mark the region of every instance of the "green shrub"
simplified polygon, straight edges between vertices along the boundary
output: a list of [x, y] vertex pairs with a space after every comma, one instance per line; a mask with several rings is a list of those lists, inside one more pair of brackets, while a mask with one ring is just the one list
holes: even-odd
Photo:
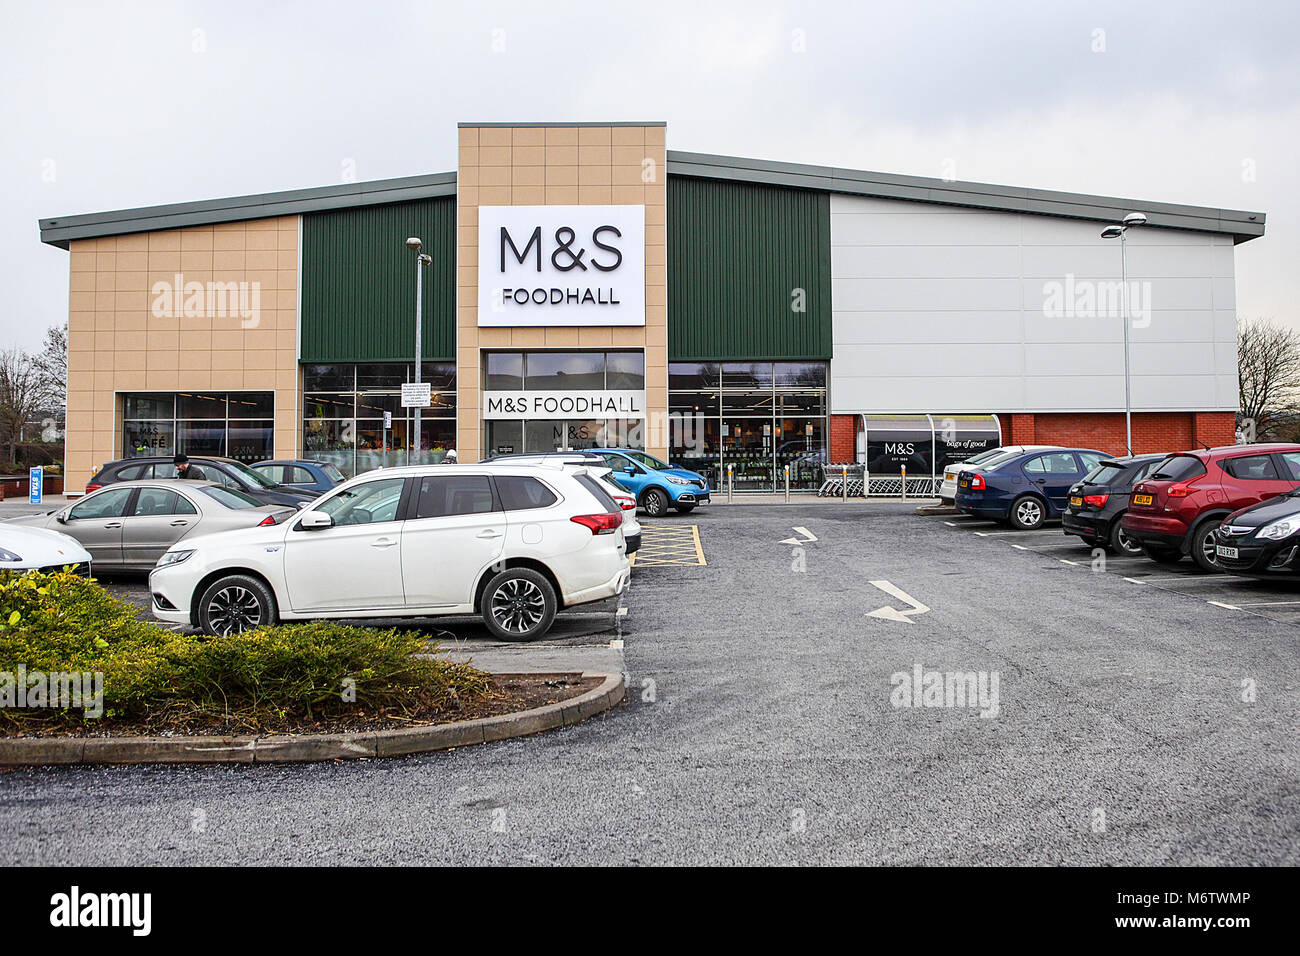
[[417, 632], [347, 626], [326, 621], [274, 626], [224, 638], [179, 634], [137, 616], [137, 609], [114, 598], [95, 582], [67, 573], [48, 574], [0, 572], [0, 670], [14, 674], [21, 663], [27, 671], [103, 673], [104, 716], [97, 722], [77, 710], [0, 709], [0, 731], [66, 724], [117, 722], [158, 729], [221, 721], [254, 730], [315, 720], [405, 715], [450, 709], [494, 694], [489, 674], [430, 654], [437, 649]]

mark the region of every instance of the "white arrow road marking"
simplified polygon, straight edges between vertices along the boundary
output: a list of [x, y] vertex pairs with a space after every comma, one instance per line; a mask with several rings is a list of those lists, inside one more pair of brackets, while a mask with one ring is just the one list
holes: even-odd
[[792, 527], [793, 530], [803, 537], [799, 538], [789, 538], [779, 541], [780, 544], [797, 545], [817, 541], [817, 537], [803, 527]]
[[921, 603], [887, 580], [870, 581], [871, 585], [911, 606], [910, 609], [901, 611], [891, 606], [884, 606], [868, 613], [869, 616], [902, 623], [914, 623], [912, 616], [926, 613], [932, 609]]

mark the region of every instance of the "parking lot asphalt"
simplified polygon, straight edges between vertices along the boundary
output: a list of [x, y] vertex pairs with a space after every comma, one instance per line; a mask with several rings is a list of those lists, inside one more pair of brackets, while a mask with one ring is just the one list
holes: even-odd
[[[636, 568], [620, 628], [629, 702], [588, 722], [539, 736], [399, 760], [292, 766], [41, 768], [0, 773], [0, 861], [7, 863], [303, 863], [307, 864], [556, 863], [1295, 864], [1300, 847], [1300, 603], [1300, 589], [1194, 574], [1192, 568], [1113, 558], [1094, 571], [1090, 551], [1055, 530], [1021, 535], [990, 523], [913, 515], [914, 503], [855, 502], [708, 508], [662, 522], [696, 526], [705, 563]], [[997, 707], [897, 706], [917, 670], [981, 674]], [[580, 639], [609, 646], [605, 633]]]

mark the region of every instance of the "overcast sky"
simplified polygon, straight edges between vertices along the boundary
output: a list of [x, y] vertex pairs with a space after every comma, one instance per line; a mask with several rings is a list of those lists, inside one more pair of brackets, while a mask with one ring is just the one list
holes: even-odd
[[37, 218], [339, 183], [352, 163], [359, 181], [455, 169], [456, 121], [667, 120], [669, 148], [922, 175], [1081, 192], [1267, 212], [1267, 235], [1236, 248], [1238, 312], [1299, 324], [1300, 59], [1295, 52], [1300, 6], [1293, 2], [895, 2], [484, 3], [477, 2], [72, 3], [0, 0], [0, 145], [0, 246], [7, 288], [0, 346], [37, 347], [46, 327], [66, 320], [68, 253], [39, 243]]

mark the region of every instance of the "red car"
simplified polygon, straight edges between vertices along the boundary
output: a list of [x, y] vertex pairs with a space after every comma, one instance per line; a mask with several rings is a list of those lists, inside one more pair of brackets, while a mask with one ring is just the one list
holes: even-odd
[[1174, 563], [1187, 553], [1205, 570], [1217, 570], [1215, 531], [1222, 519], [1233, 512], [1292, 491], [1300, 482], [1300, 444], [1258, 444], [1214, 448], [1171, 455], [1153, 469], [1148, 477], [1134, 486], [1129, 508], [1121, 523], [1126, 534], [1139, 543], [1148, 556], [1161, 563]]

